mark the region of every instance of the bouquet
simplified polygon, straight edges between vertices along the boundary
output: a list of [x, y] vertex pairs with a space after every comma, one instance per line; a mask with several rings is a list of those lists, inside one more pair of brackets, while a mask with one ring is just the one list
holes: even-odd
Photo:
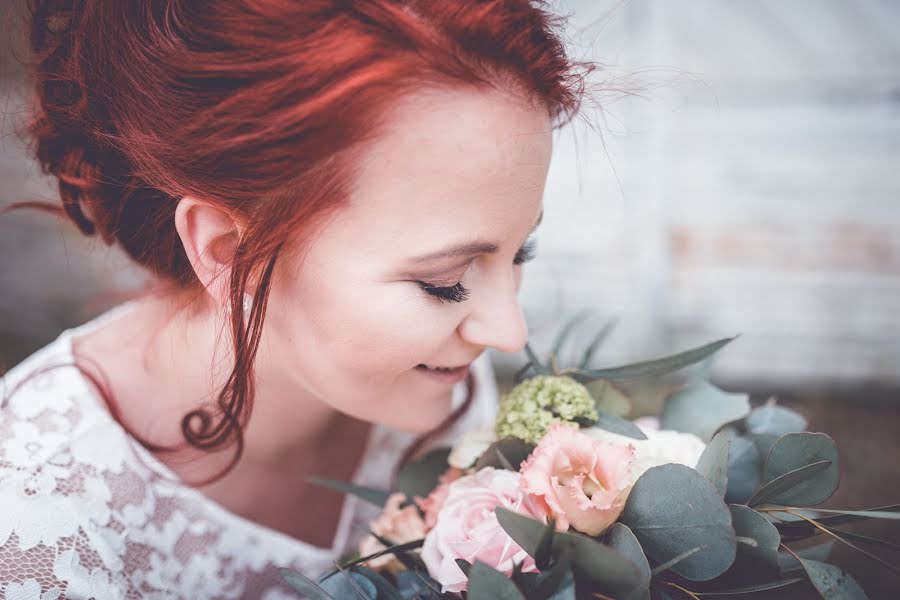
[[734, 338], [728, 338], [665, 358], [608, 369], [590, 369], [586, 366], [602, 335], [597, 336], [576, 368], [560, 369], [556, 357], [575, 321], [562, 330], [547, 365], [527, 345], [528, 364], [516, 375], [520, 383], [503, 398], [494, 428], [465, 433], [454, 448], [435, 451], [400, 472], [396, 490], [386, 491], [319, 479], [319, 483], [356, 495], [383, 508], [360, 547], [360, 554], [314, 580], [286, 569], [282, 574], [293, 588], [313, 600], [356, 598], [393, 600], [466, 598], [532, 600], [589, 598], [627, 600], [752, 596], [766, 597], [780, 587], [810, 585], [824, 598], [867, 598], [850, 574], [826, 561], [834, 543], [846, 544], [895, 571], [900, 569], [870, 551], [869, 546], [900, 548], [891, 542], [857, 534], [843, 526], [865, 519], [900, 519], [900, 504], [858, 511], [814, 508], [831, 497], [841, 478], [836, 443], [826, 434], [807, 432], [804, 417], [771, 401], [752, 410], [745, 394], [726, 393], [699, 377], [688, 381], [667, 398], [659, 418], [626, 420], [627, 399], [614, 383], [626, 379], [656, 377], [706, 361]]

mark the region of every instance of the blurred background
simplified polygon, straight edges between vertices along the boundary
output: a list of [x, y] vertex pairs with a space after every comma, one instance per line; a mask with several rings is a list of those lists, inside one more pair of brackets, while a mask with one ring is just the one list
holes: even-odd
[[[547, 349], [564, 321], [584, 309], [593, 311], [562, 352], [563, 365], [601, 327], [614, 321], [615, 328], [593, 359], [596, 367], [653, 357], [741, 333], [714, 361], [711, 378], [728, 391], [749, 391], [755, 403], [773, 396], [809, 417], [812, 427], [837, 439], [845, 467], [841, 487], [829, 504], [853, 509], [900, 501], [900, 168], [900, 3], [895, 0], [631, 0], [556, 0], [552, 5], [570, 17], [567, 35], [573, 55], [603, 64], [592, 80], [594, 98], [583, 118], [558, 134], [546, 195], [545, 217], [538, 234], [538, 258], [528, 265], [521, 296], [535, 349]], [[8, 368], [64, 330], [117, 303], [144, 278], [114, 251], [46, 215], [23, 212], [0, 216], [0, 360]], [[7, 40], [16, 40], [21, 0], [2, 0], [0, 206], [21, 199], [57, 199], [52, 183], [39, 174], [17, 132], [28, 113], [27, 79]], [[900, 577], [839, 547], [835, 560], [851, 570], [872, 598], [897, 598]], [[661, 389], [625, 390], [634, 400], [634, 415], [653, 411], [666, 391]], [[502, 386], [507, 386], [523, 355], [493, 355]], [[900, 542], [900, 529], [880, 524], [881, 532]], [[885, 557], [900, 565], [900, 552]]]

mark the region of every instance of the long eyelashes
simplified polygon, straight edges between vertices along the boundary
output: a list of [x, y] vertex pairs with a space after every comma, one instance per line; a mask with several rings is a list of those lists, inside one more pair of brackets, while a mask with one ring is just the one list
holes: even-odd
[[532, 239], [528, 239], [518, 251], [513, 261], [514, 264], [519, 265], [530, 261], [535, 258], [536, 250], [536, 240]]
[[[428, 284], [424, 282], [417, 282], [426, 293], [437, 298], [442, 302], [461, 302], [466, 300], [469, 296], [470, 290], [466, 288], [459, 282], [451, 286], [441, 287]], [[521, 265], [535, 258], [536, 252], [536, 241], [530, 238], [519, 250], [516, 254], [513, 260], [513, 265]]]
[[418, 282], [425, 292], [437, 298], [442, 302], [446, 301], [453, 302], [461, 302], [467, 299], [470, 291], [459, 282], [452, 286], [444, 287], [433, 286], [423, 282]]

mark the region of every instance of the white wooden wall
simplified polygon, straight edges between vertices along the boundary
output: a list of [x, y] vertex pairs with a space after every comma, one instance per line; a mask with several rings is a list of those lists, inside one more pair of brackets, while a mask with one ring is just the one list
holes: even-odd
[[[716, 373], [726, 378], [761, 381], [900, 380], [900, 33], [900, 2], [893, 0], [637, 0], [618, 2], [569, 0], [557, 4], [572, 14], [571, 33], [573, 48], [613, 67], [605, 73], [611, 80], [629, 74], [642, 97], [610, 102], [604, 128], [608, 157], [597, 134], [579, 127], [577, 153], [569, 131], [560, 138], [546, 198], [547, 215], [539, 240], [539, 259], [532, 263], [522, 295], [536, 343], [547, 341], [563, 316], [585, 306], [622, 320], [599, 362], [647, 357], [727, 335], [743, 334], [716, 362]], [[518, 362], [497, 356], [500, 365]]]

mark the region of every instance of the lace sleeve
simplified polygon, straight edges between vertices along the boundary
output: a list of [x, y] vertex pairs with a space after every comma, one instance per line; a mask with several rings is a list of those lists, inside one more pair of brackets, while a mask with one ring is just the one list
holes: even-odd
[[89, 598], [124, 598], [128, 596], [128, 587], [123, 575], [107, 565], [121, 560], [100, 532], [91, 526], [91, 515], [77, 502], [56, 492], [52, 469], [21, 471], [13, 476], [5, 472], [0, 483], [0, 506], [4, 510], [0, 522], [0, 587], [6, 599], [39, 600]]

